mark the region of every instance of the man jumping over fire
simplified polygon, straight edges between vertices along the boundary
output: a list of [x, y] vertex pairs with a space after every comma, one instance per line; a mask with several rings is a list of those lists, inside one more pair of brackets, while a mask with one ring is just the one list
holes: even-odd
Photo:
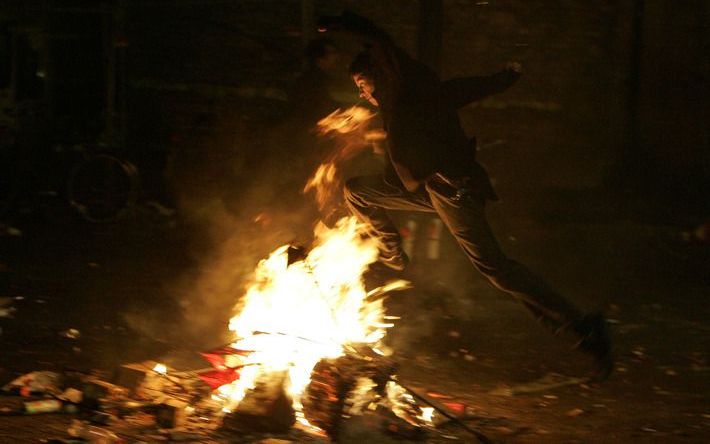
[[505, 90], [517, 80], [521, 72], [520, 64], [512, 63], [503, 71], [487, 77], [473, 77], [442, 82], [432, 70], [411, 58], [393, 42], [390, 36], [365, 18], [347, 12], [340, 16], [323, 18], [319, 23], [321, 30], [345, 30], [366, 39], [366, 49], [355, 57], [350, 67], [350, 73], [359, 91], [360, 97], [379, 109], [386, 135], [386, 151], [389, 161], [385, 174], [352, 178], [345, 184], [345, 200], [350, 211], [369, 227], [371, 234], [378, 237], [382, 244], [380, 262], [394, 270], [403, 270], [409, 261], [402, 249], [400, 235], [385, 210], [411, 210], [437, 213], [475, 267], [497, 288], [511, 294], [524, 304], [541, 323], [557, 334], [567, 330], [577, 337], [579, 349], [591, 355], [596, 363], [590, 379], [598, 381], [606, 379], [614, 367], [606, 319], [600, 314], [584, 315], [571, 303], [523, 265], [507, 257], [501, 249], [486, 219], [484, 208], [487, 200], [498, 200], [486, 171], [475, 159], [475, 139], [469, 139], [462, 129], [457, 112], [458, 108], [492, 94]]

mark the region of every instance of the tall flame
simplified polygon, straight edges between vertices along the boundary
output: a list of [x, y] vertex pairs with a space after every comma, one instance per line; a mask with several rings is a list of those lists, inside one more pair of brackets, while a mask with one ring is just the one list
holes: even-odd
[[[295, 410], [300, 410], [300, 396], [308, 384], [313, 367], [322, 359], [340, 357], [349, 344], [368, 344], [375, 349], [384, 336], [386, 328], [392, 325], [385, 322], [383, 300], [379, 297], [368, 297], [362, 277], [363, 271], [378, 258], [378, 241], [363, 234], [363, 228], [353, 217], [340, 219], [333, 229], [319, 223], [315, 231], [316, 237], [315, 245], [304, 260], [289, 264], [288, 246], [282, 246], [260, 262], [239, 308], [239, 314], [231, 319], [229, 328], [237, 336], [232, 348], [253, 351], [245, 356], [233, 356], [229, 366], [240, 367], [240, 377], [231, 384], [220, 387], [218, 391], [229, 410], [234, 409], [260, 376], [286, 372], [288, 376], [288, 392], [292, 396]], [[388, 284], [387, 290], [402, 288], [408, 284], [403, 281]], [[382, 293], [374, 290], [369, 295]]]
[[339, 187], [338, 186], [340, 182], [335, 162], [327, 162], [320, 165], [312, 177], [307, 182], [303, 190], [304, 193], [315, 189], [315, 196], [319, 209], [323, 210], [326, 206], [333, 198]]
[[358, 106], [354, 106], [344, 110], [338, 109], [319, 121], [317, 126], [321, 135], [334, 134], [338, 139], [338, 147], [323, 164], [321, 164], [306, 184], [303, 190], [304, 193], [315, 189], [317, 205], [322, 212], [334, 202], [334, 198], [339, 194], [341, 181], [337, 165], [340, 161], [346, 160], [366, 147], [368, 142], [366, 131], [371, 120], [375, 115], [368, 109]]
[[[340, 219], [332, 229], [321, 223], [316, 227], [314, 247], [303, 260], [289, 261], [289, 245], [281, 246], [258, 264], [251, 283], [237, 308], [238, 314], [230, 320], [229, 328], [235, 334], [234, 353], [226, 357], [224, 368], [238, 369], [238, 377], [231, 383], [220, 386], [215, 396], [224, 401], [225, 411], [232, 411], [261, 378], [286, 376], [285, 388], [291, 397], [298, 420], [307, 424], [302, 412], [301, 396], [310, 382], [311, 373], [319, 360], [339, 357], [348, 349], [364, 343], [380, 354], [387, 353], [381, 343], [392, 317], [385, 317], [382, 294], [409, 286], [406, 281], [395, 281], [367, 292], [362, 277], [369, 265], [377, 260], [379, 253], [379, 241], [365, 234], [365, 227], [352, 217]], [[304, 192], [314, 189], [319, 206], [323, 211], [332, 202], [341, 185], [337, 162], [350, 158], [369, 143], [365, 131], [374, 114], [364, 108], [355, 106], [343, 111], [339, 109], [317, 123], [321, 134], [333, 133], [338, 137], [339, 147], [317, 170], [305, 186]], [[365, 393], [370, 385], [364, 384], [362, 389]]]

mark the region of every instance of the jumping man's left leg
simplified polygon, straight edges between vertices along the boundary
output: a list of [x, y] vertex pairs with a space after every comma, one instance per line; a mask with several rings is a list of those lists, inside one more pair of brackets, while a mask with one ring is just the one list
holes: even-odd
[[569, 301], [551, 288], [540, 278], [523, 265], [505, 256], [493, 234], [485, 216], [484, 208], [485, 202], [484, 198], [468, 194], [460, 195], [450, 185], [435, 181], [431, 181], [425, 185], [434, 208], [466, 254], [480, 272], [496, 287], [515, 296], [545, 325], [556, 333], [563, 330], [568, 330], [579, 337], [579, 347], [593, 355], [597, 361], [596, 379], [605, 379], [612, 369], [611, 347], [604, 319], [599, 316], [585, 316]]

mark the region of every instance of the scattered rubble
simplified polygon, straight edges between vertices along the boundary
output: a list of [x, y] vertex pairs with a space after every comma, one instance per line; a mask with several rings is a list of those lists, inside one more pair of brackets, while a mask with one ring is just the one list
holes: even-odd
[[585, 410], [578, 408], [573, 408], [565, 413], [566, 416], [571, 417], [576, 417], [584, 414], [585, 412]]
[[72, 328], [71, 328], [64, 331], [60, 332], [60, 336], [70, 339], [78, 339], [81, 335], [80, 331], [76, 329]]
[[[153, 361], [124, 364], [110, 376], [67, 372], [35, 371], [19, 377], [4, 386], [1, 394], [23, 398], [18, 408], [1, 410], [0, 415], [31, 415], [54, 414], [71, 415], [73, 419], [64, 437], [56, 437], [46, 442], [97, 442], [106, 443], [175, 441], [180, 442], [199, 442], [216, 437], [253, 436], [265, 443], [307, 442], [327, 442], [326, 434], [337, 440], [346, 440], [356, 435], [374, 437], [380, 442], [423, 441], [436, 424], [443, 424], [464, 416], [467, 406], [439, 393], [428, 394], [445, 401], [441, 407], [394, 383], [394, 366], [391, 361], [349, 356], [324, 361], [314, 369], [313, 383], [304, 402], [307, 421], [297, 419], [290, 396], [285, 390], [286, 374], [280, 378], [266, 378], [251, 389], [233, 412], [225, 411], [220, 400], [212, 396], [214, 387], [210, 383], [220, 362], [215, 351], [202, 354], [215, 367], [184, 371], [179, 371]], [[419, 399], [436, 407], [417, 407]], [[484, 435], [480, 434], [479, 441], [486, 442]]]

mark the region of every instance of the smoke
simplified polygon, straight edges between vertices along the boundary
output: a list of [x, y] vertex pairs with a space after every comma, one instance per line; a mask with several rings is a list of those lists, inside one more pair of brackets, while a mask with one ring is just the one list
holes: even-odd
[[234, 308], [259, 260], [281, 245], [288, 243], [309, 245], [313, 229], [319, 217], [317, 208], [311, 197], [300, 193], [308, 178], [323, 157], [324, 148], [312, 130], [287, 122], [277, 125], [251, 122], [235, 114], [223, 113], [208, 132], [197, 132], [172, 149], [166, 173], [166, 180], [175, 198], [179, 220], [191, 264], [170, 282], [165, 283], [167, 290], [179, 307], [180, 318], [173, 318], [165, 315], [169, 310], [128, 309], [124, 319], [136, 331], [156, 339], [189, 341], [195, 346], [211, 346], [227, 340], [228, 319], [234, 315]]
[[261, 153], [254, 159], [233, 169], [233, 176], [226, 179], [228, 190], [207, 201], [197, 201], [188, 197], [183, 198], [184, 211], [200, 219], [196, 225], [205, 231], [208, 248], [198, 260], [199, 270], [191, 286], [192, 292], [181, 297], [189, 333], [200, 335], [210, 332], [217, 338], [226, 334], [228, 321], [234, 314], [234, 307], [244, 292], [246, 282], [253, 272], [258, 262], [276, 248], [287, 243], [308, 245], [319, 216], [312, 200], [300, 192], [311, 170], [311, 166], [318, 162], [319, 152], [315, 137], [305, 128], [283, 125], [266, 134], [246, 149]]

